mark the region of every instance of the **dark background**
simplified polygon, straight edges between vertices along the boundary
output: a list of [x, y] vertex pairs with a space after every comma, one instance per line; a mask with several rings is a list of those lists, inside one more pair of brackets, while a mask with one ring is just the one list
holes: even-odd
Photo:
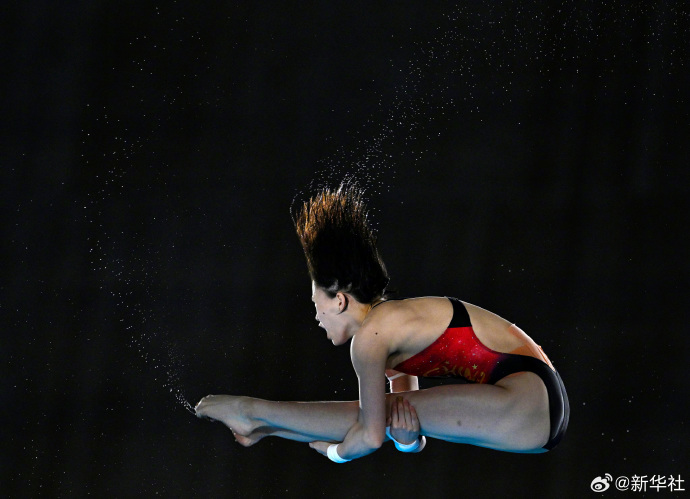
[[[188, 497], [445, 497], [583, 497], [596, 475], [674, 475], [689, 479], [686, 359], [690, 267], [687, 262], [689, 102], [688, 9], [682, 2], [488, 2], [453, 5], [440, 2], [8, 2], [2, 32], [2, 209], [2, 454], [0, 492], [5, 496]], [[209, 393], [246, 394], [280, 400], [355, 399], [358, 391], [347, 348], [334, 349], [314, 322], [306, 265], [292, 227], [288, 207], [320, 184], [333, 185], [352, 174], [365, 186], [382, 253], [399, 296], [451, 295], [485, 307], [517, 323], [545, 349], [566, 382], [572, 410], [570, 429], [560, 447], [544, 455], [517, 455], [432, 440], [422, 454], [403, 455], [388, 447], [348, 465], [335, 465], [302, 444], [270, 438], [249, 449], [238, 447], [225, 427], [195, 419], [184, 407]]]

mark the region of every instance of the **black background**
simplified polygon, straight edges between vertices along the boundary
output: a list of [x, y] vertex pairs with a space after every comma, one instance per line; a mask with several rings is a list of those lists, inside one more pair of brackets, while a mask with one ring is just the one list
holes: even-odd
[[[2, 40], [2, 230], [2, 456], [0, 490], [7, 496], [319, 497], [584, 496], [596, 475], [673, 475], [688, 478], [687, 386], [689, 270], [687, 259], [689, 103], [688, 12], [682, 2], [535, 2], [488, 2], [453, 5], [440, 2], [11, 2], [6, 8]], [[558, 449], [543, 455], [517, 455], [432, 440], [422, 454], [403, 455], [388, 447], [348, 465], [336, 465], [300, 443], [268, 438], [250, 450], [238, 447], [225, 427], [195, 419], [184, 407], [209, 393], [246, 394], [280, 400], [356, 399], [357, 385], [346, 348], [334, 349], [314, 322], [309, 279], [289, 215], [290, 204], [323, 183], [333, 185], [350, 174], [365, 185], [382, 252], [399, 296], [450, 295], [485, 307], [517, 323], [543, 347], [563, 376], [572, 407], [570, 431]]]

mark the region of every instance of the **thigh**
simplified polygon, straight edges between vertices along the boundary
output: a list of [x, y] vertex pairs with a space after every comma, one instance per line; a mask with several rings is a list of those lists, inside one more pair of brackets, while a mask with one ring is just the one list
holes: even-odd
[[548, 439], [550, 426], [548, 396], [545, 385], [535, 373], [525, 372], [501, 380], [496, 385], [476, 384], [445, 385], [422, 390], [389, 394], [389, 401], [400, 395], [409, 400], [416, 410], [420, 421], [421, 433], [427, 436], [452, 442], [471, 444], [496, 449], [517, 452], [538, 452]]

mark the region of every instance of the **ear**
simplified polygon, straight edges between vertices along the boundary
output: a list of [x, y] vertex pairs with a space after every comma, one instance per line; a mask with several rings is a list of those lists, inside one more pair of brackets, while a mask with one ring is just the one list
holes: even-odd
[[347, 295], [341, 292], [338, 292], [335, 297], [338, 301], [338, 306], [339, 310], [338, 314], [340, 314], [346, 311], [348, 307], [349, 303], [349, 300]]

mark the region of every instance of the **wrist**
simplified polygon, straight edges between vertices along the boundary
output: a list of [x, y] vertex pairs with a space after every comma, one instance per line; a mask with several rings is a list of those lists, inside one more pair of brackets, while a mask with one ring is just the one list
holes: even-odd
[[391, 435], [390, 430], [390, 426], [386, 426], [386, 436], [391, 439], [394, 443], [396, 449], [402, 452], [413, 452], [418, 450], [422, 444], [424, 437], [421, 435], [418, 436], [416, 440], [411, 443], [406, 444], [399, 442]]
[[338, 446], [338, 444], [332, 444], [328, 447], [327, 452], [327, 457], [332, 461], [338, 463], [343, 463], [351, 461], [348, 459], [344, 459], [339, 455], [337, 450]]
[[396, 449], [399, 451], [407, 453], [416, 451], [420, 446], [420, 440], [418, 437], [415, 441], [409, 444], [403, 444], [396, 441], [395, 442], [394, 440]]

